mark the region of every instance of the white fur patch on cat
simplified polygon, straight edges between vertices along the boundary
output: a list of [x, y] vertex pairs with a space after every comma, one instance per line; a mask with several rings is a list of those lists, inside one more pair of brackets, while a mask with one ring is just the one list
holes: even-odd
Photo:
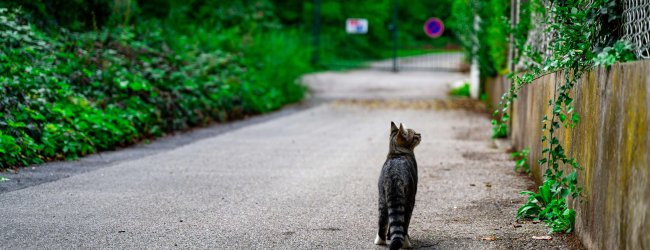
[[404, 238], [406, 239], [404, 240], [402, 248], [412, 248], [411, 241], [410, 243], [410, 238], [408, 235]]
[[374, 243], [374, 244], [379, 245], [386, 245], [386, 241], [381, 239], [379, 235], [377, 235], [375, 240]]
[[[412, 248], [412, 245], [410, 241], [410, 237], [408, 235], [404, 240], [402, 248], [404, 249], [408, 248]], [[387, 245], [387, 243], [386, 241], [381, 239], [379, 235], [377, 235], [374, 242], [375, 245]]]

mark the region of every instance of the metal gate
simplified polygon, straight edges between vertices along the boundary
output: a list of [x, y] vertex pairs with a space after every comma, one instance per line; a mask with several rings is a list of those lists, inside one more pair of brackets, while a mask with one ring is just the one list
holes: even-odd
[[[342, 68], [365, 67], [394, 71], [413, 70], [440, 71], [458, 71], [465, 70], [462, 61], [463, 56], [453, 36], [448, 32], [444, 32], [440, 38], [429, 38], [425, 32], [425, 23], [429, 17], [409, 15], [408, 10], [396, 0], [392, 1], [388, 12], [374, 12], [370, 9], [360, 6], [354, 1], [328, 0], [313, 0], [313, 49], [312, 63], [330, 68]], [[350, 29], [350, 24], [363, 24], [364, 20], [367, 25], [365, 31], [363, 25]]]

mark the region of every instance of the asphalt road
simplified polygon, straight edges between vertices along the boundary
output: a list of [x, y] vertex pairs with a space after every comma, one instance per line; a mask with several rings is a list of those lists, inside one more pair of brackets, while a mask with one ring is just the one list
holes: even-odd
[[[312, 100], [320, 100], [311, 107], [236, 127], [222, 127], [222, 132], [203, 136], [165, 150], [156, 151], [47, 182], [0, 193], [0, 249], [66, 249], [75, 248], [164, 249], [168, 248], [245, 249], [387, 249], [372, 244], [376, 233], [377, 179], [387, 151], [390, 121], [402, 122], [422, 134], [422, 142], [415, 152], [419, 167], [420, 182], [410, 232], [414, 247], [440, 249], [481, 249], [570, 248], [569, 237], [555, 236], [550, 241], [532, 240], [533, 235], [546, 235], [545, 225], [515, 222], [515, 211], [525, 198], [517, 193], [534, 185], [527, 177], [513, 172], [513, 163], [503, 149], [496, 148], [490, 138], [490, 118], [485, 114], [462, 109], [408, 108], [414, 100], [446, 100], [447, 84], [467, 76], [456, 73], [403, 72], [399, 74], [368, 70], [330, 72], [307, 76], [303, 80], [314, 90]], [[383, 100], [370, 104], [339, 100]], [[397, 109], [388, 103], [402, 103]], [[82, 161], [62, 163], [84, 165]]]

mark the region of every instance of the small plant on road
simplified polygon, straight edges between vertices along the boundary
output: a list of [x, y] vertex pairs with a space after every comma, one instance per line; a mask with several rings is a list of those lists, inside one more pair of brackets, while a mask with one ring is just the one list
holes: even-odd
[[540, 220], [546, 222], [550, 232], [559, 232], [570, 233], [573, 229], [576, 213], [573, 209], [569, 208], [566, 200], [570, 194], [575, 199], [579, 194], [581, 189], [577, 187], [576, 171], [564, 177], [559, 183], [554, 179], [546, 179], [543, 184], [539, 189], [537, 193], [530, 191], [524, 191], [520, 193], [529, 196], [527, 202], [518, 209], [517, 218], [530, 218], [534, 220]]
[[507, 127], [506, 123], [500, 122], [499, 122], [496, 120], [492, 120], [492, 137], [493, 139], [500, 138], [506, 138], [507, 136]]
[[530, 174], [530, 170], [527, 161], [528, 160], [529, 148], [524, 148], [524, 149], [520, 151], [516, 151], [511, 154], [511, 159], [515, 160], [515, 166], [514, 170], [517, 171], [522, 171], [528, 174]]
[[457, 87], [453, 88], [449, 90], [449, 94], [452, 96], [461, 97], [469, 97], [470, 95], [470, 87], [469, 83], [465, 82], [463, 84]]

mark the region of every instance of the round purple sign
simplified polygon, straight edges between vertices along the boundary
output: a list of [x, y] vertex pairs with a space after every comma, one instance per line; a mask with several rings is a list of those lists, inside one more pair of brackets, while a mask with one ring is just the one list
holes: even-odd
[[441, 36], [444, 30], [444, 26], [441, 20], [437, 18], [429, 18], [425, 23], [423, 28], [426, 35], [433, 38], [437, 38], [437, 37]]

